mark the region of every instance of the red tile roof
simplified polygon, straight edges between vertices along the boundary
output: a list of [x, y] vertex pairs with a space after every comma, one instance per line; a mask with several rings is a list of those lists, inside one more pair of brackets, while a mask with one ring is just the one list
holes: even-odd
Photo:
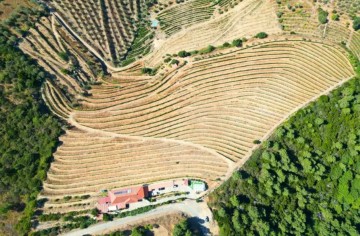
[[109, 191], [109, 196], [111, 203], [111, 205], [121, 204], [125, 204], [137, 202], [148, 196], [148, 187], [146, 186], [140, 186], [136, 187], [133, 187]]
[[110, 197], [104, 197], [99, 199], [98, 198], [98, 203], [101, 204], [111, 203], [110, 202]]

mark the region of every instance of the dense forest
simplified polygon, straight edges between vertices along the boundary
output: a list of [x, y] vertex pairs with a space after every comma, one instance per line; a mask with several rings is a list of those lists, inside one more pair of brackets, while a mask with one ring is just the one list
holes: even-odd
[[[240, 170], [235, 172], [231, 178], [211, 195], [211, 205], [215, 210], [215, 217], [220, 227], [221, 235], [357, 235], [360, 231], [360, 78], [354, 78], [327, 96], [323, 96], [305, 108], [299, 111], [280, 127], [275, 132], [269, 140], [265, 141]], [[360, 69], [359, 64], [355, 58], [350, 57], [358, 73]]]
[[[0, 235], [9, 235], [24, 234], [30, 229], [31, 223], [30, 221], [36, 205], [36, 198], [41, 188], [42, 181], [46, 176], [46, 172], [49, 166], [54, 148], [56, 147], [61, 130], [59, 122], [49, 113], [41, 98], [40, 92], [42, 83], [47, 75], [45, 71], [39, 67], [37, 63], [17, 48], [17, 37], [3, 26], [1, 26], [0, 31], [0, 201]], [[21, 218], [17, 225], [17, 233], [14, 229], [15, 227], [8, 220], [12, 212], [18, 212]]]

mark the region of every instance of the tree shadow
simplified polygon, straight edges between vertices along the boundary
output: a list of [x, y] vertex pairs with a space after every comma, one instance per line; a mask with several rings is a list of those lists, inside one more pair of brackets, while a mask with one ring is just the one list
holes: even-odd
[[201, 235], [201, 236], [210, 234], [209, 230], [208, 228], [204, 226], [205, 220], [198, 217], [190, 217], [192, 218], [188, 218], [189, 226], [193, 233], [194, 231], [195, 235]]

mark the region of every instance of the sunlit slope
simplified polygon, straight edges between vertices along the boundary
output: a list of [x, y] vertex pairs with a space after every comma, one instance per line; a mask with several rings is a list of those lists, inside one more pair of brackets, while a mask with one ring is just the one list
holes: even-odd
[[162, 57], [168, 53], [171, 54], [183, 50], [190, 51], [200, 49], [212, 44], [215, 45], [219, 45], [225, 42], [230, 42], [236, 38], [251, 37], [260, 32], [266, 32], [270, 34], [280, 33], [281, 31], [280, 25], [277, 20], [275, 12], [275, 6], [268, 0], [244, 0], [229, 12], [215, 19], [204, 22], [178, 32], [167, 39], [156, 43], [154, 51], [149, 56], [146, 61], [148, 65], [156, 65], [162, 61]]

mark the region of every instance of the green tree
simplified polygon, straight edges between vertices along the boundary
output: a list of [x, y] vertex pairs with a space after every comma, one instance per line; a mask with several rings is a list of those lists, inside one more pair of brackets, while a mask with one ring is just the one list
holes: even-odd
[[239, 47], [241, 47], [243, 42], [241, 39], [234, 39], [232, 42], [232, 46]]
[[360, 29], [360, 17], [357, 16], [353, 18], [353, 29], [356, 31]]
[[321, 24], [326, 24], [328, 21], [328, 12], [324, 10], [321, 8], [319, 8], [318, 11], [318, 19]]
[[255, 38], [263, 39], [268, 37], [268, 34], [264, 32], [261, 32], [257, 34], [256, 33]]

